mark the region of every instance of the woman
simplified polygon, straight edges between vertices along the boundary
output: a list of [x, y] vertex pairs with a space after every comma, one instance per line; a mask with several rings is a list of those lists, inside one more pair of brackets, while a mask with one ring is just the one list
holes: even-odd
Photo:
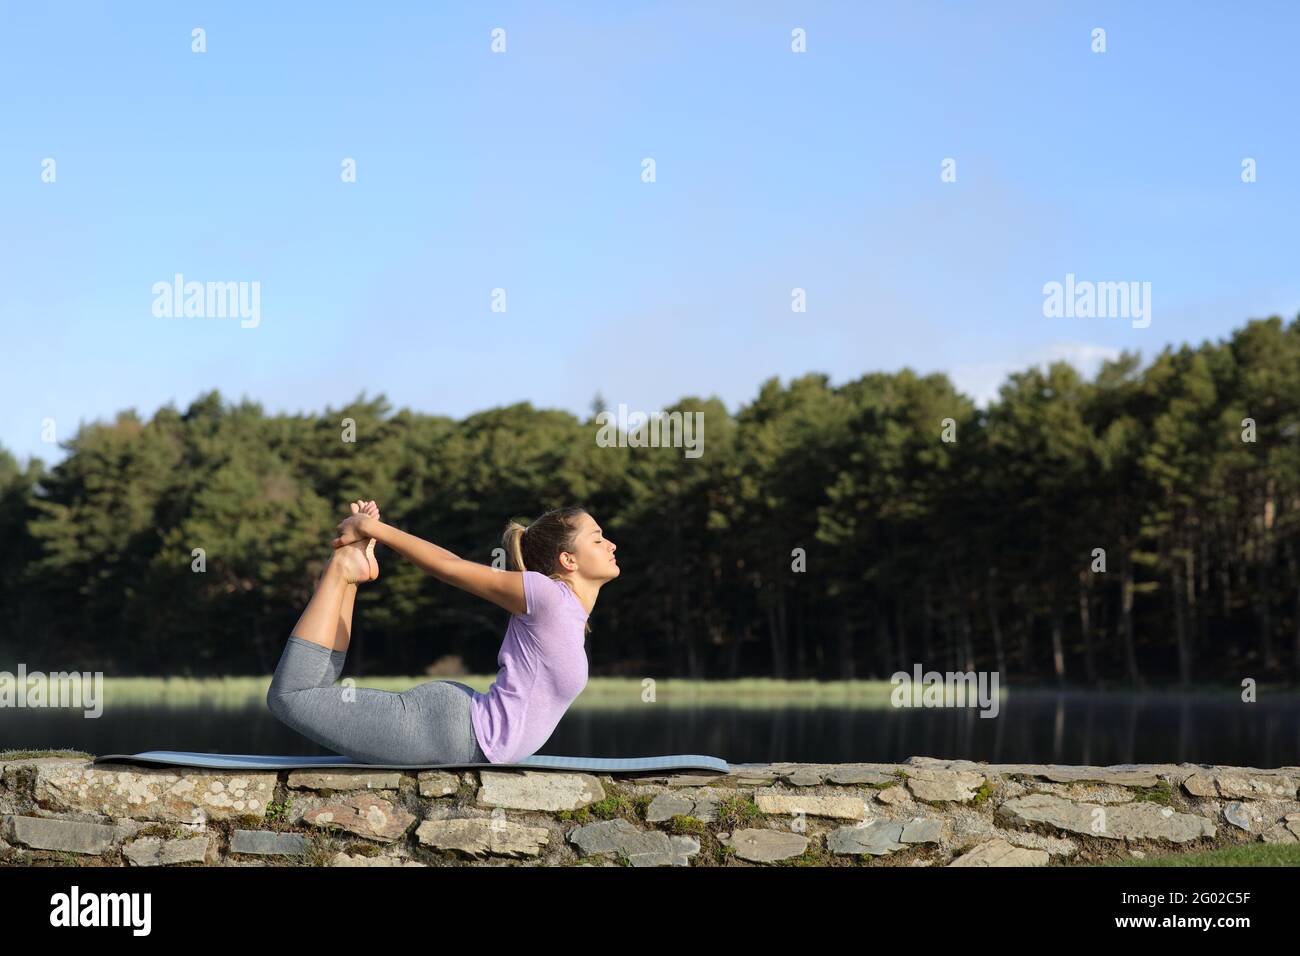
[[[504, 571], [463, 559], [438, 546], [383, 523], [374, 501], [358, 501], [338, 527], [332, 556], [318, 580], [314, 594], [287, 641], [267, 695], [267, 706], [279, 720], [321, 745], [365, 763], [392, 765], [511, 763], [532, 755], [542, 746], [587, 681], [586, 623], [602, 585], [620, 574], [614, 555], [616, 548], [585, 509], [573, 507], [548, 511], [527, 527], [510, 521], [502, 539], [511, 570]], [[381, 542], [439, 579], [492, 602], [512, 613], [498, 656], [498, 677], [485, 695], [457, 681], [435, 680], [399, 692], [335, 686], [345, 664], [356, 586], [379, 577], [373, 546]]]

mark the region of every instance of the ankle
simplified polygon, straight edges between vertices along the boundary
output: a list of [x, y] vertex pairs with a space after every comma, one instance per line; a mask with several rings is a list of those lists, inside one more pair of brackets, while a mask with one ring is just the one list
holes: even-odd
[[326, 563], [321, 573], [321, 581], [328, 577], [335, 579], [350, 586], [353, 582], [346, 581], [344, 572], [345, 568], [344, 563], [345, 558], [340, 549], [336, 550]]

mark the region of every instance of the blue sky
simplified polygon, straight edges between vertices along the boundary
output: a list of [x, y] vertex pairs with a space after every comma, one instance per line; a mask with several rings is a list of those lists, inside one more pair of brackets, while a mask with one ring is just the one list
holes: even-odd
[[[1294, 40], [1300, 16], [1289, 3], [523, 3], [223, 3], [0, 3], [0, 321], [9, 348], [0, 383], [0, 444], [21, 456], [63, 457], [41, 438], [41, 421], [52, 417], [63, 440], [82, 422], [188, 403], [210, 387], [288, 413], [337, 407], [365, 391], [419, 411], [457, 416], [521, 400], [585, 415], [597, 390], [611, 407], [656, 411], [686, 395], [717, 396], [734, 412], [766, 378], [825, 371], [836, 385], [872, 370], [945, 370], [968, 395], [987, 400], [1008, 371], [1062, 356], [1090, 371], [1100, 356], [1222, 337], [1249, 318], [1300, 313], [1300, 156]], [[1151, 326], [1135, 329], [1126, 318], [1045, 318], [1042, 286], [1070, 273], [1082, 280], [1151, 282]], [[188, 281], [260, 283], [260, 320], [155, 317], [153, 286], [179, 273]], [[790, 311], [793, 288], [807, 289], [808, 312]], [[790, 52], [793, 28], [806, 30], [808, 53]], [[1256, 159], [1258, 182], [1241, 182], [1242, 158]], [[193, 27], [206, 30], [206, 53], [191, 52]], [[941, 162], [956, 159], [957, 182], [941, 182]], [[506, 289], [507, 312], [492, 312], [492, 289]], [[1091, 51], [1093, 28], [1106, 29], [1106, 53]], [[491, 52], [492, 29], [505, 29], [506, 53]], [[341, 181], [343, 159], [356, 159], [357, 182]], [[656, 161], [656, 182], [641, 182], [643, 158]], [[41, 182], [45, 159], [55, 159], [56, 182]]]

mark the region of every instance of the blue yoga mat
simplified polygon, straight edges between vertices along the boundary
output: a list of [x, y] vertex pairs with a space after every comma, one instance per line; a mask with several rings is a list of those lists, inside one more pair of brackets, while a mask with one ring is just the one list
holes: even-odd
[[722, 774], [731, 773], [730, 765], [724, 760], [712, 756], [691, 754], [618, 758], [601, 758], [547, 755], [536, 754], [511, 764], [467, 763], [403, 765], [399, 764], [369, 764], [341, 755], [304, 756], [227, 754], [174, 751], [149, 751], [130, 755], [118, 754], [97, 756], [92, 763], [140, 763], [223, 769], [277, 770], [343, 768], [350, 769], [438, 769], [471, 768], [587, 771], [597, 773], [656, 771], [703, 771]]

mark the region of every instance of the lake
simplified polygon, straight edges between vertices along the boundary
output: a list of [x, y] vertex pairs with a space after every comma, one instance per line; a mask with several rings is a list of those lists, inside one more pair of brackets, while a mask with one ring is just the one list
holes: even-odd
[[[604, 757], [688, 753], [715, 755], [734, 763], [772, 761], [827, 762], [897, 762], [913, 755], [986, 761], [1106, 765], [1123, 763], [1192, 762], [1269, 768], [1300, 765], [1300, 694], [1260, 692], [1261, 702], [1244, 704], [1234, 692], [1185, 694], [1032, 690], [1004, 691], [996, 718], [984, 718], [969, 708], [896, 708], [881, 705], [879, 693], [868, 703], [845, 703], [843, 694], [819, 701], [814, 693], [711, 699], [709, 693], [659, 693], [657, 702], [643, 702], [637, 684], [580, 696], [539, 753]], [[313, 755], [327, 752], [277, 721], [265, 708], [262, 693], [236, 695], [241, 702], [112, 700], [97, 719], [84, 717], [81, 710], [11, 707], [0, 713], [0, 749], [71, 748], [98, 754], [164, 750]], [[482, 690], [490, 680], [465, 680]]]

